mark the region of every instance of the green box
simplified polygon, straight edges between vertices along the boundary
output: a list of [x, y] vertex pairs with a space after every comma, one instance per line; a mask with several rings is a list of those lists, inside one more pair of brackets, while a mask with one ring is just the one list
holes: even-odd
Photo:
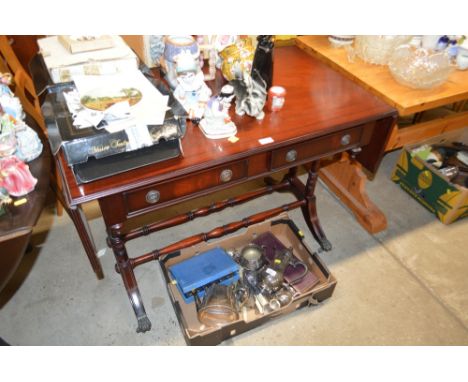
[[415, 145], [404, 147], [392, 174], [391, 179], [433, 213], [445, 224], [449, 224], [456, 220], [468, 216], [468, 189], [457, 184], [451, 183], [449, 179], [443, 175], [434, 167], [417, 156], [410, 153], [413, 149], [424, 144], [449, 143], [456, 141], [468, 144], [468, 127], [460, 130], [442, 135]]

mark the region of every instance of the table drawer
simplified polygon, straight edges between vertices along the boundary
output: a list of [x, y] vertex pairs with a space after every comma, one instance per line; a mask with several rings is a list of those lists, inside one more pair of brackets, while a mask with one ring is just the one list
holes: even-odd
[[293, 164], [299, 164], [320, 156], [332, 154], [336, 152], [343, 151], [360, 143], [364, 126], [365, 125], [355, 128], [349, 129], [333, 134], [299, 143], [283, 148], [278, 149], [273, 151], [271, 157], [271, 165], [270, 167], [272, 170], [290, 166]]
[[184, 197], [238, 180], [247, 178], [248, 170], [248, 160], [243, 160], [191, 174], [187, 176], [164, 182], [157, 183], [135, 191], [126, 192], [124, 196], [127, 212], [129, 215], [146, 210], [168, 201]]

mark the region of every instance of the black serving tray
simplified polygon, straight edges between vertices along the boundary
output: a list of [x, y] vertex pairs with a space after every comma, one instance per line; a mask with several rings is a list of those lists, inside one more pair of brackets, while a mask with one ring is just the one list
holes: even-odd
[[[148, 126], [149, 132], [154, 139], [152, 146], [128, 152], [126, 146], [127, 136], [125, 131], [110, 133], [103, 129], [97, 129], [93, 127], [78, 129], [73, 126], [73, 120], [66, 103], [63, 93], [76, 88], [73, 82], [53, 84], [41, 54], [37, 54], [29, 65], [35, 87], [40, 100], [42, 113], [47, 126], [50, 146], [55, 156], [61, 148], [68, 163], [73, 169], [78, 183], [84, 183], [110, 176], [146, 165], [159, 162], [182, 155], [181, 140], [186, 132], [186, 112], [173, 95], [169, 88], [161, 81], [153, 76], [147, 67], [141, 64], [140, 69], [149, 81], [164, 95], [169, 95], [168, 105], [171, 109], [166, 112], [164, 124], [159, 126], [155, 125]], [[176, 132], [166, 139], [159, 139], [161, 130]]]
[[158, 144], [137, 150], [114, 155], [99, 159], [91, 158], [86, 162], [72, 166], [77, 184], [86, 183], [114, 175], [148, 165], [160, 162], [177, 157], [181, 155], [181, 148], [179, 140], [174, 139], [169, 141], [163, 141]]

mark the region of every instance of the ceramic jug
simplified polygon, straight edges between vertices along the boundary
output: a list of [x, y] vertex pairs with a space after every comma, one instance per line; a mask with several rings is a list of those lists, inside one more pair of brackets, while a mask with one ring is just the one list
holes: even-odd
[[198, 45], [193, 37], [189, 35], [183, 35], [179, 36], [171, 35], [165, 37], [165, 45], [163, 58], [161, 61], [161, 65], [165, 73], [166, 79], [173, 90], [177, 85], [176, 60], [179, 55], [184, 52], [192, 54], [195, 60], [198, 60], [200, 54]]

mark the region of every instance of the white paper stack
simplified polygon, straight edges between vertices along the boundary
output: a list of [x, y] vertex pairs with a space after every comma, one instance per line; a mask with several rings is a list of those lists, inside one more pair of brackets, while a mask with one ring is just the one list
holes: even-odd
[[[72, 77], [77, 90], [64, 93], [69, 110], [72, 114], [73, 124], [77, 129], [92, 127], [99, 129], [103, 128], [111, 134], [125, 129], [129, 140], [129, 145], [132, 150], [153, 144], [148, 129], [148, 125], [163, 125], [168, 105], [168, 96], [162, 95], [139, 70], [132, 70], [122, 73], [109, 75], [91, 76], [79, 75]], [[96, 110], [88, 108], [83, 104], [83, 100], [91, 97], [103, 99], [110, 99], [116, 94], [121, 94], [123, 89], [131, 89], [140, 95], [136, 103], [131, 106], [128, 100], [112, 103], [106, 110]]]

